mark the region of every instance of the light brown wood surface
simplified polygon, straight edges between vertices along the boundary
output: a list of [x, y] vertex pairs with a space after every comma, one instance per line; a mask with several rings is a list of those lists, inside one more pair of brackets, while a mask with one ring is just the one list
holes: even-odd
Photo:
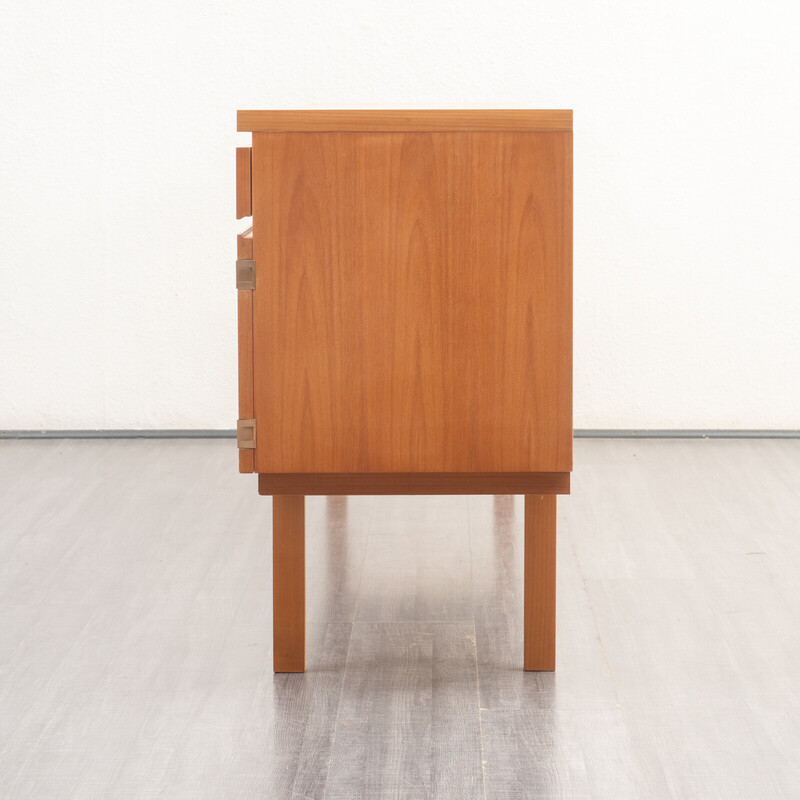
[[[238, 363], [239, 419], [250, 419], [254, 417], [253, 388], [253, 292], [249, 290], [237, 290], [238, 321]], [[237, 259], [253, 259], [253, 251], [252, 226], [237, 237]], [[239, 473], [254, 473], [254, 450], [239, 449]]]
[[525, 495], [524, 528], [524, 670], [551, 671], [555, 669], [556, 603], [556, 495], [532, 495]]
[[238, 219], [252, 215], [251, 204], [251, 148], [247, 147], [236, 148], [236, 216]]
[[273, 497], [273, 626], [274, 672], [304, 672], [305, 665], [305, 497], [284, 495]]
[[258, 133], [253, 136], [254, 253], [257, 279], [254, 295], [254, 401], [258, 430], [255, 469], [262, 473], [507, 472], [566, 472], [572, 467], [571, 377], [572, 141], [571, 133], [486, 132], [478, 133]]
[[237, 259], [253, 259], [253, 230], [251, 225], [242, 233], [237, 236]]
[[468, 110], [327, 110], [309, 111], [279, 110], [241, 110], [237, 112], [237, 130], [241, 132], [286, 132], [381, 131], [385, 132], [438, 131], [547, 131], [572, 132], [573, 111], [569, 110], [522, 110], [518, 109]]
[[258, 477], [259, 493], [265, 495], [288, 494], [319, 495], [346, 495], [483, 494], [514, 494], [539, 493], [568, 494], [570, 489], [570, 472], [549, 472], [545, 473], [392, 473], [290, 474], [286, 473], [268, 474], [261, 473]]

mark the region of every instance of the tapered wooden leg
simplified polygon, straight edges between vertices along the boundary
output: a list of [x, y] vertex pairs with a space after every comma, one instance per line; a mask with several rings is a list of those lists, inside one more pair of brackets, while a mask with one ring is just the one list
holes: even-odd
[[275, 495], [273, 499], [273, 640], [275, 672], [305, 672], [305, 536], [304, 509], [305, 497], [301, 495], [285, 496]]
[[551, 671], [555, 669], [556, 576], [556, 494], [543, 495], [525, 495], [524, 608], [524, 670]]

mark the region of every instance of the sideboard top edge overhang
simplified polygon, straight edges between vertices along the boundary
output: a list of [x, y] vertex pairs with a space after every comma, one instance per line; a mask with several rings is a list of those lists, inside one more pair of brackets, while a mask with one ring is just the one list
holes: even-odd
[[449, 110], [237, 110], [237, 131], [242, 132], [470, 132], [489, 131], [572, 132], [573, 110], [526, 110], [522, 109], [494, 110]]

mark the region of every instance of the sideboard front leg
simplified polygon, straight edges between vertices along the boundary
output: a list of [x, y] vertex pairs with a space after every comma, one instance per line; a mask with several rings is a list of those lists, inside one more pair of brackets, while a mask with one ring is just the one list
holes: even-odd
[[556, 578], [556, 494], [542, 495], [525, 495], [524, 611], [524, 670], [553, 671], [555, 667]]
[[273, 640], [275, 672], [305, 672], [305, 534], [304, 511], [305, 497], [301, 495], [274, 495], [273, 500]]

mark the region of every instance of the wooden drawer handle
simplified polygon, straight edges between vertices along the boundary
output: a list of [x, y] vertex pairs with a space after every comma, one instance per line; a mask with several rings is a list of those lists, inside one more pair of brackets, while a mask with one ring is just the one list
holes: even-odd
[[251, 200], [251, 154], [252, 148], [248, 147], [236, 148], [236, 218], [239, 219], [252, 215]]

